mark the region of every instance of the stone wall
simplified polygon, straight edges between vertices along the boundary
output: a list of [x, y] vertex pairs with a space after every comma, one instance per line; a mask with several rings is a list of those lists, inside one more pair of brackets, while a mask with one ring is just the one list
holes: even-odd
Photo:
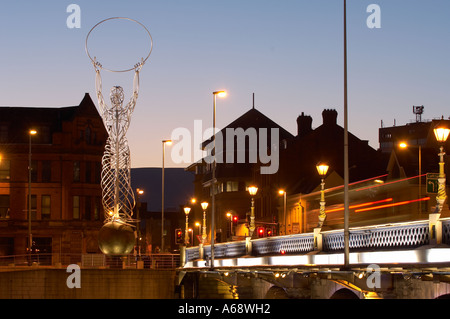
[[80, 269], [81, 288], [68, 288], [67, 279], [73, 272], [67, 272], [65, 268], [56, 269], [52, 268], [37, 268], [31, 269], [12, 269], [0, 271], [0, 299], [106, 299], [175, 299], [175, 270], [124, 269]]

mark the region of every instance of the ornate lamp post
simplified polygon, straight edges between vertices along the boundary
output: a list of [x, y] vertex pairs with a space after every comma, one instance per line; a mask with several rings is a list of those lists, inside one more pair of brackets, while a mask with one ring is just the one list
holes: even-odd
[[208, 202], [203, 202], [202, 201], [201, 206], [203, 210], [203, 217], [202, 234], [202, 244], [204, 244], [205, 243], [207, 238], [206, 225], [206, 211], [208, 206]]
[[437, 202], [435, 213], [441, 213], [444, 203], [446, 199], [446, 191], [445, 187], [446, 182], [446, 178], [444, 170], [444, 164], [445, 166], [444, 157], [445, 154], [444, 149], [444, 144], [449, 136], [450, 130], [442, 121], [434, 128], [434, 132], [436, 139], [440, 144], [440, 153], [438, 154], [440, 158], [439, 166], [438, 189], [438, 193], [436, 198]]
[[446, 124], [442, 121], [438, 123], [434, 129], [434, 132], [436, 139], [440, 144], [440, 151], [438, 155], [440, 158], [439, 166], [438, 187], [438, 192], [436, 198], [436, 206], [434, 212], [429, 214], [429, 224], [430, 244], [440, 244], [442, 240], [442, 222], [440, 221], [440, 217], [446, 198], [446, 178], [444, 170], [444, 154], [445, 156], [444, 148], [444, 144], [449, 136], [450, 130]]
[[321, 163], [316, 164], [316, 168], [318, 172], [321, 177], [320, 205], [319, 216], [319, 222], [318, 227], [320, 228], [322, 227], [326, 217], [325, 208], [325, 201], [324, 188], [325, 184], [324, 179], [327, 173], [329, 167], [327, 164]]
[[189, 242], [189, 232], [188, 219], [189, 213], [191, 209], [190, 207], [185, 207], [184, 210], [186, 217], [186, 221], [185, 238], [185, 245], [187, 246]]
[[325, 201], [324, 188], [325, 184], [324, 179], [328, 170], [329, 166], [327, 164], [321, 163], [316, 164], [316, 168], [318, 172], [321, 177], [321, 185], [320, 206], [318, 219], [319, 219], [318, 225], [314, 230], [314, 249], [319, 251], [322, 250], [322, 238], [321, 229], [323, 225], [326, 218], [325, 207]]
[[281, 189], [278, 191], [279, 195], [283, 195], [284, 202], [283, 209], [284, 227], [284, 234], [287, 235], [287, 223], [286, 206], [286, 191], [282, 189]]
[[251, 212], [249, 230], [249, 237], [251, 238], [256, 227], [255, 228], [255, 223], [254, 204], [254, 197], [256, 194], [258, 190], [259, 189], [255, 186], [252, 186], [248, 187], [248, 192], [250, 193], [251, 197]]

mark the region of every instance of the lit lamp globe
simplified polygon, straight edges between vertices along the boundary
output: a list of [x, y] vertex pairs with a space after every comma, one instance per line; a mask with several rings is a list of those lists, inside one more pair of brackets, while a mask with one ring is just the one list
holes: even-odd
[[249, 187], [248, 188], [248, 192], [249, 192], [251, 196], [255, 196], [258, 190], [259, 189], [255, 186], [251, 186]]
[[133, 250], [135, 243], [135, 238], [133, 230], [131, 227], [119, 221], [110, 221], [112, 222], [105, 223], [99, 232], [98, 239], [99, 247], [103, 254], [110, 255], [116, 255], [118, 256], [130, 254]]
[[316, 166], [316, 168], [320, 176], [323, 177], [326, 175], [329, 167], [327, 164], [323, 163], [318, 163]]
[[449, 135], [450, 131], [450, 130], [445, 124], [439, 123], [434, 129], [434, 133], [437, 141], [440, 143], [445, 143]]

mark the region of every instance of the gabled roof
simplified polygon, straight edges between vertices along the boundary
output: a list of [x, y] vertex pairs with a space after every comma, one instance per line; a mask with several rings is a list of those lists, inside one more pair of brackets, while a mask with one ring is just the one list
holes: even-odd
[[28, 130], [32, 128], [44, 127], [48, 128], [50, 134], [54, 132], [62, 131], [62, 122], [72, 121], [77, 115], [81, 114], [85, 117], [87, 116], [100, 117], [93, 102], [88, 93], [87, 92], [79, 105], [66, 107], [14, 107], [8, 106], [0, 107], [0, 125], [6, 125], [8, 129], [8, 143], [28, 143]]
[[[279, 137], [280, 141], [284, 139], [289, 139], [294, 137], [293, 135], [255, 108], [253, 107], [248, 111], [226, 126], [219, 131], [226, 137], [226, 129], [231, 128], [235, 129], [237, 128], [241, 128], [244, 130], [251, 128], [255, 128], [257, 131], [261, 128], [268, 128], [266, 129], [279, 128]], [[203, 148], [211, 142], [212, 138], [210, 138], [202, 143]]]

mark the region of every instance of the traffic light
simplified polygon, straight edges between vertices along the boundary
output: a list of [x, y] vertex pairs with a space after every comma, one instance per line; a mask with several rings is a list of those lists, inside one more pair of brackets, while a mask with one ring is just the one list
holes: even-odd
[[259, 227], [257, 231], [258, 233], [258, 237], [260, 238], [264, 237], [265, 230], [264, 227]]
[[267, 237], [269, 237], [273, 236], [273, 233], [272, 228], [268, 228], [267, 231]]
[[184, 240], [183, 239], [183, 233], [181, 229], [176, 229], [175, 232], [175, 240], [177, 244], [183, 244]]
[[234, 216], [232, 217], [233, 225], [235, 225], [236, 226], [238, 222], [238, 216]]

